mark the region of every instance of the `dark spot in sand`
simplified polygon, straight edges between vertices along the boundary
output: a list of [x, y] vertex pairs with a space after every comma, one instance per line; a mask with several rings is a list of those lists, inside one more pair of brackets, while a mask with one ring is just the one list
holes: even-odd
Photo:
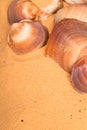
[[80, 114], [81, 113], [81, 109], [79, 109]]
[[72, 119], [72, 115], [70, 115], [70, 119]]
[[22, 122], [24, 122], [23, 118], [21, 121]]
[[82, 100], [79, 100], [79, 102], [82, 102]]
[[87, 109], [87, 108], [84, 108], [85, 112]]

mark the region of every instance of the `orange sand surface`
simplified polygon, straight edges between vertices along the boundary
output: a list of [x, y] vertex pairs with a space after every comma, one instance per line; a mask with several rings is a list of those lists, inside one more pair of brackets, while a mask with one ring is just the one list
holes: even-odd
[[[11, 1], [12, 0], [0, 0], [0, 130], [87, 130], [87, 94], [81, 94], [74, 90], [70, 82], [70, 78], [69, 74], [59, 67], [57, 63], [56, 63], [51, 59], [47, 57], [44, 56], [44, 51], [45, 47], [41, 48], [36, 51], [29, 54], [21, 55], [22, 56], [17, 55], [8, 47], [7, 42], [7, 36], [10, 29], [10, 25], [8, 24], [7, 17], [7, 10], [8, 6]], [[53, 1], [51, 0], [34, 0], [35, 3], [40, 7], [47, 5]], [[48, 28], [49, 32], [51, 31], [53, 24], [53, 16], [51, 16], [48, 20], [43, 22]]]

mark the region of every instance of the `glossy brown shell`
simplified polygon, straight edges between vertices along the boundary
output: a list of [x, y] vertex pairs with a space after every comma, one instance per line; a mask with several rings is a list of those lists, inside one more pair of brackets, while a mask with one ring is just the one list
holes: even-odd
[[36, 16], [39, 11], [39, 8], [30, 0], [13, 0], [10, 4], [7, 11], [8, 20], [10, 24], [15, 23], [13, 22], [18, 22], [24, 19], [35, 19]]
[[51, 34], [50, 35], [46, 48], [45, 52], [46, 56], [48, 56], [55, 60], [62, 68], [68, 72], [71, 72], [73, 66], [77, 60], [87, 54], [87, 23], [79, 21], [80, 20], [72, 19], [63, 19], [63, 20], [56, 24], [53, 29]]
[[81, 58], [81, 59], [76, 62], [72, 70], [72, 74], [71, 77], [72, 83], [75, 89], [80, 90], [78, 91], [87, 93], [87, 55]]
[[8, 36], [8, 44], [11, 49], [12, 47], [12, 50], [18, 54], [22, 54], [33, 51], [34, 50], [41, 47], [46, 44], [47, 40], [49, 36], [49, 34], [47, 28], [40, 23], [41, 22], [35, 21], [26, 21], [25, 20], [21, 21], [22, 22], [12, 24], [11, 29]]

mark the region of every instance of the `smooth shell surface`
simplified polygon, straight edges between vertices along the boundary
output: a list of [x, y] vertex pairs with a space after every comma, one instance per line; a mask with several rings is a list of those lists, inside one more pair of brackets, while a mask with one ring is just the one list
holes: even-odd
[[9, 23], [11, 24], [15, 22], [18, 22], [24, 19], [35, 19], [36, 16], [39, 11], [39, 8], [30, 0], [13, 0], [10, 4], [8, 8], [7, 14]]
[[8, 45], [11, 47], [13, 51], [19, 54], [21, 54], [25, 53], [30, 52], [35, 49], [42, 47], [47, 41], [49, 35], [48, 31], [42, 24], [37, 21], [20, 21], [22, 22], [12, 24], [11, 29], [9, 33], [8, 40]]
[[87, 3], [87, 0], [66, 0], [64, 1], [70, 4], [76, 4]]
[[76, 62], [72, 70], [72, 73], [71, 78], [74, 88], [75, 88], [81, 92], [83, 92], [87, 93], [87, 55], [81, 58], [81, 59]]
[[87, 54], [87, 23], [79, 21], [80, 20], [70, 19], [63, 19], [63, 20], [56, 24], [53, 29], [51, 34], [50, 35], [46, 48], [45, 53], [47, 55], [56, 61], [62, 68], [68, 72], [71, 72], [72, 68], [72, 67], [77, 60]]
[[87, 22], [87, 5], [84, 5], [81, 4], [77, 5], [73, 5], [67, 6], [61, 9], [57, 12], [55, 16], [54, 23], [56, 23], [60, 21], [65, 18], [71, 18], [79, 20], [85, 22]]

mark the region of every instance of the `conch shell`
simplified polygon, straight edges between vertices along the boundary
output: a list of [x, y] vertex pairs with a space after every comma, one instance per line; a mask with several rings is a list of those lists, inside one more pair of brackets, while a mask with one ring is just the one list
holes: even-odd
[[71, 72], [73, 66], [77, 60], [86, 55], [87, 55], [87, 23], [79, 21], [80, 20], [72, 19], [64, 19], [59, 22], [60, 23], [55, 24], [54, 28], [53, 29], [51, 34], [50, 35], [46, 48], [45, 52], [46, 56], [48, 56], [55, 60], [65, 71], [70, 72]]
[[60, 21], [65, 18], [71, 18], [79, 20], [85, 22], [87, 22], [87, 5], [79, 4], [75, 5], [73, 5], [67, 6], [61, 9], [57, 12], [55, 16], [54, 23], [58, 23]]

